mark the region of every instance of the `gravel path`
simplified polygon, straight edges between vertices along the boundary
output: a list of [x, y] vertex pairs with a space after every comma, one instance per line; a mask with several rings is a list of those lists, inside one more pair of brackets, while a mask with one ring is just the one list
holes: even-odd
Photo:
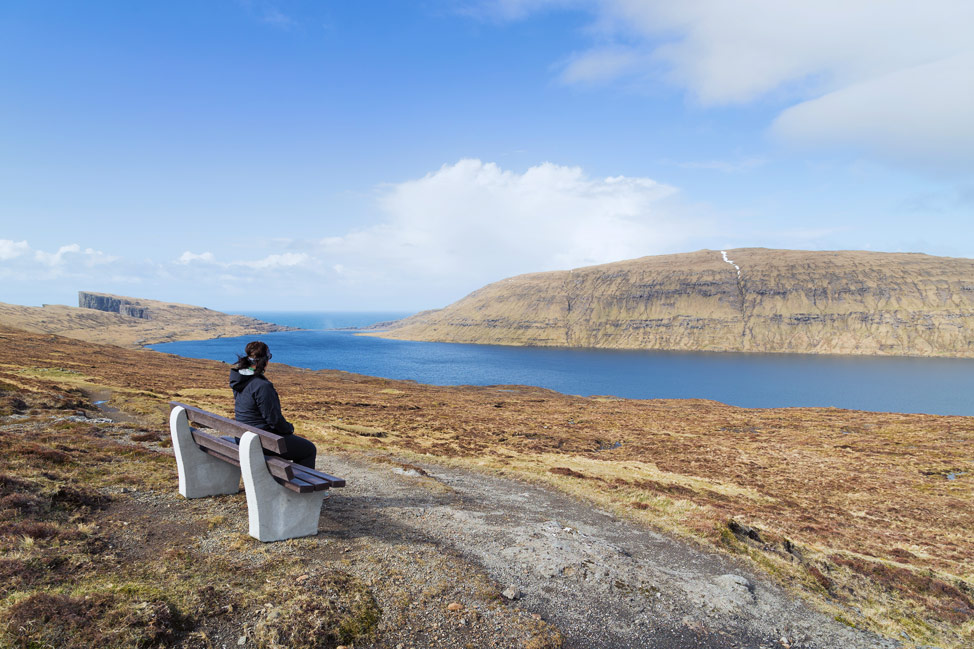
[[349, 487], [336, 491], [324, 502], [322, 532], [347, 540], [371, 538], [393, 543], [422, 543], [462, 557], [505, 588], [505, 597], [517, 597], [519, 607], [538, 614], [561, 630], [568, 648], [606, 649], [640, 647], [661, 649], [759, 647], [882, 649], [900, 646], [895, 642], [852, 629], [812, 610], [768, 581], [747, 571], [734, 561], [624, 521], [564, 495], [524, 483], [432, 465], [421, 465], [427, 476], [381, 463], [375, 464], [345, 457], [319, 456], [318, 467], [347, 479]]

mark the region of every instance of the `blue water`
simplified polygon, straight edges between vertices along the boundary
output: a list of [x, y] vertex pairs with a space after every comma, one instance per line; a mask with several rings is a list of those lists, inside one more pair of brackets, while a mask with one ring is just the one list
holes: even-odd
[[[349, 331], [323, 330], [328, 323], [337, 327], [362, 326], [403, 316], [399, 313], [247, 313], [265, 320], [293, 326], [314, 326], [316, 330], [264, 334], [259, 337], [271, 347], [275, 362], [312, 369], [338, 369], [361, 374], [439, 385], [535, 385], [574, 395], [610, 395], [629, 398], [704, 398], [744, 407], [830, 406], [851, 409], [893, 412], [974, 415], [974, 360], [810, 355], [599, 350], [410, 342], [361, 336]], [[187, 357], [234, 361], [250, 337], [156, 344], [152, 349]]]
[[267, 322], [310, 330], [327, 330], [365, 327], [376, 323], [397, 320], [412, 315], [412, 312], [399, 312], [395, 311], [385, 312], [316, 312], [310, 311], [306, 312], [292, 311], [288, 312], [274, 311], [264, 311], [260, 312], [249, 312], [242, 314]]

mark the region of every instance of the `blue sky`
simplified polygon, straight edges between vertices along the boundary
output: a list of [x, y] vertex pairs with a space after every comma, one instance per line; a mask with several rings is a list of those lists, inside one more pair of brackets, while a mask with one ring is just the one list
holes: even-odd
[[0, 302], [74, 304], [76, 290], [94, 290], [237, 310], [421, 309], [442, 306], [489, 282], [524, 272], [569, 268], [653, 254], [754, 246], [809, 249], [862, 249], [974, 257], [974, 50], [969, 35], [974, 9], [967, 1], [825, 0], [809, 5], [763, 0], [670, 2], [666, 0], [431, 0], [424, 2], [355, 2], [232, 0], [152, 3], [37, 1], [0, 6]]

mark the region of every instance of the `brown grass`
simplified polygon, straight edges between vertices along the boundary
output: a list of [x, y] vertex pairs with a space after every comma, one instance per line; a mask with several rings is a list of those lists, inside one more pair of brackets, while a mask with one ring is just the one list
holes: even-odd
[[[171, 506], [177, 501], [173, 460], [159, 450], [131, 444], [132, 431], [122, 425], [96, 426], [81, 422], [53, 428], [60, 411], [44, 407], [62, 400], [35, 384], [35, 392], [20, 392], [20, 396], [37, 414], [36, 419], [7, 422], [0, 434], [0, 646], [21, 649], [44, 647], [121, 649], [177, 646], [202, 649], [214, 633], [234, 636], [270, 602], [288, 603], [317, 621], [317, 637], [289, 635], [288, 645], [296, 649], [334, 646], [338, 640], [348, 643], [371, 633], [380, 614], [367, 588], [336, 569], [323, 576], [319, 589], [292, 587], [307, 557], [286, 561], [270, 556], [265, 546], [247, 537], [238, 543], [227, 531], [246, 519], [245, 511], [226, 517], [226, 502], [211, 498], [186, 512]], [[216, 538], [212, 553], [199, 547], [200, 539], [209, 534]], [[270, 633], [275, 626], [265, 618], [262, 628]], [[291, 618], [284, 634], [296, 626]]]
[[352, 643], [356, 638], [365, 638], [373, 633], [381, 615], [381, 611], [369, 590], [358, 580], [336, 571], [328, 571], [302, 580], [300, 588], [288, 590], [284, 598], [258, 611], [258, 620], [249, 634], [259, 649], [290, 649], [294, 647], [312, 647], [324, 649]]
[[[551, 485], [647, 524], [735, 554], [802, 594], [818, 607], [854, 625], [895, 636], [905, 631], [917, 642], [956, 648], [974, 644], [974, 612], [969, 608], [974, 581], [974, 461], [974, 418], [856, 412], [833, 409], [740, 409], [708, 401], [588, 399], [520, 386], [436, 387], [326, 371], [313, 372], [273, 364], [268, 372], [282, 396], [286, 415], [322, 448], [385, 454], [409, 465], [427, 459], [475, 470], [493, 471]], [[84, 390], [109, 389], [127, 396], [154, 428], [166, 430], [166, 400], [179, 394], [200, 407], [228, 415], [232, 403], [224, 365], [0, 330], [0, 334], [17, 340], [0, 371], [0, 380], [65, 396], [50, 405], [84, 401]], [[8, 475], [36, 475], [36, 471], [57, 470], [104, 484], [120, 484], [122, 473], [151, 485], [155, 479], [142, 468], [104, 473], [89, 467], [99, 451], [93, 438], [83, 462], [75, 451], [34, 439], [57, 452], [41, 453], [27, 471], [0, 469]], [[36, 371], [63, 366], [57, 351], [86, 357], [83, 382], [75, 374]], [[152, 453], [130, 451], [132, 467], [156, 462]], [[385, 437], [362, 437], [361, 430], [383, 431]]]

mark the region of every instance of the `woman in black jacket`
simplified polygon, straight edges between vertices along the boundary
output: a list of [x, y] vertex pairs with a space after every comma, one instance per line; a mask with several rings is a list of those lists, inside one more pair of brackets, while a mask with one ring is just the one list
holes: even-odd
[[[286, 443], [287, 451], [280, 456], [310, 468], [315, 467], [316, 448], [312, 442], [294, 434], [294, 427], [283, 416], [278, 394], [272, 383], [263, 375], [271, 356], [268, 346], [261, 341], [252, 341], [245, 346], [245, 356], [238, 357], [237, 362], [231, 366], [229, 383], [234, 392], [236, 421], [257, 427], [263, 430], [287, 437]], [[265, 453], [274, 454], [266, 449]]]

